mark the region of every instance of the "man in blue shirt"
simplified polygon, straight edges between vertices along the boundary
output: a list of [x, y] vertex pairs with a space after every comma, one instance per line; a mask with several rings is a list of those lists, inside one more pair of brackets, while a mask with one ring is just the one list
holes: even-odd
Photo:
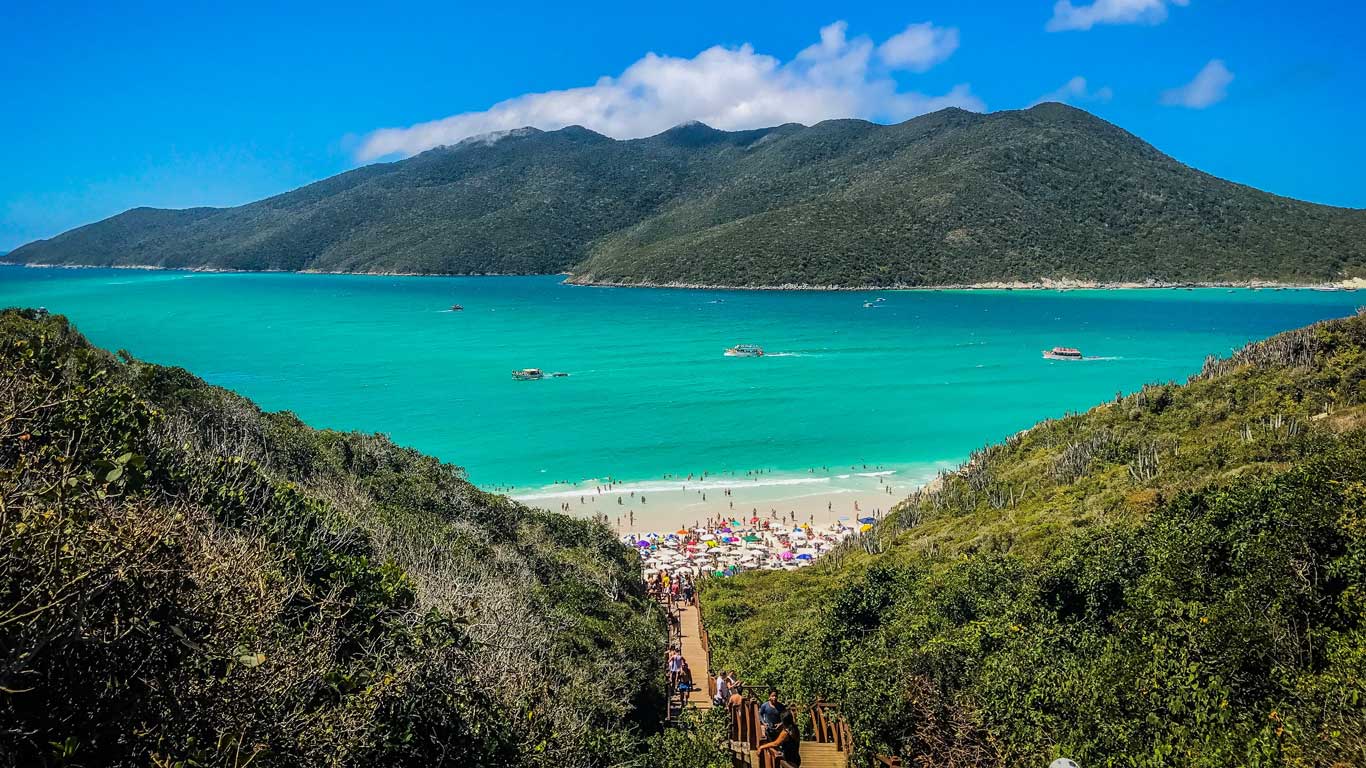
[[778, 700], [778, 693], [776, 689], [770, 689], [766, 701], [759, 706], [759, 717], [765, 731], [765, 741], [775, 739], [780, 727], [781, 716], [785, 708]]

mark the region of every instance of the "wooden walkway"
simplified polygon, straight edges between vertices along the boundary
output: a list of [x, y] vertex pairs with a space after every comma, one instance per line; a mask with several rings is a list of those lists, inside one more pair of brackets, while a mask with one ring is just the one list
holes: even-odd
[[712, 683], [708, 652], [703, 642], [698, 607], [681, 602], [678, 602], [680, 634], [678, 638], [684, 658], [687, 662], [692, 673], [695, 689], [688, 694], [687, 705], [703, 710], [712, 708], [713, 704], [710, 691]]
[[[682, 702], [671, 696], [670, 719], [682, 708], [713, 709], [714, 683], [711, 674], [708, 642], [698, 607], [684, 602], [676, 602], [664, 607], [678, 612], [678, 632], [671, 634], [670, 644], [679, 646], [692, 672], [695, 687]], [[831, 706], [819, 701], [805, 711], [813, 730], [800, 744], [803, 768], [849, 768], [851, 755], [851, 739], [848, 726]], [[728, 707], [729, 723], [729, 750], [734, 768], [791, 768], [773, 752], [767, 752], [762, 757], [754, 750], [763, 739], [758, 715], [759, 701], [747, 695], [741, 705]], [[882, 757], [877, 764], [881, 766], [900, 766], [899, 761]]]

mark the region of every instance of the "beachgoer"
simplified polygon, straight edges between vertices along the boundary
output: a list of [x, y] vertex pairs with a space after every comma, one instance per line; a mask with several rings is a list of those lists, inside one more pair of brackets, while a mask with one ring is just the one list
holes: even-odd
[[722, 671], [716, 677], [715, 682], [716, 682], [714, 703], [719, 706], [728, 702], [731, 696], [730, 680], [726, 671]]
[[727, 706], [732, 709], [743, 706], [745, 701], [739, 685], [732, 673], [730, 680], [730, 695], [726, 702]]
[[670, 654], [668, 661], [668, 666], [669, 682], [672, 689], [676, 689], [680, 681], [681, 672], [684, 661], [682, 654], [677, 648], [672, 648]]
[[776, 737], [779, 729], [782, 713], [786, 711], [786, 707], [779, 702], [777, 689], [769, 689], [767, 700], [760, 705], [759, 710], [760, 721], [765, 730], [765, 739], [772, 740]]
[[791, 711], [784, 709], [781, 714], [778, 728], [774, 736], [768, 741], [759, 745], [756, 751], [761, 754], [765, 751], [771, 749], [776, 750], [783, 761], [797, 768], [801, 766], [800, 745], [800, 734]]

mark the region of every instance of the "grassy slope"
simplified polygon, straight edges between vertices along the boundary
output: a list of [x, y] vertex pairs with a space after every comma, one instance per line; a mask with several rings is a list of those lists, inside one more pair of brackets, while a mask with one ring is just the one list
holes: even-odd
[[89, 345], [63, 318], [8, 311], [0, 320], [0, 765], [307, 765], [607, 765], [636, 754], [662, 695], [655, 675], [664, 629], [641, 593], [635, 559], [601, 525], [534, 511], [472, 487], [459, 469], [394, 445], [382, 436], [311, 430], [287, 413], [261, 413], [252, 403], [176, 369], [120, 360]]
[[1287, 333], [1215, 362], [1186, 385], [1158, 385], [1065, 419], [1048, 422], [978, 453], [964, 469], [902, 504], [876, 534], [807, 570], [712, 581], [702, 594], [717, 663], [783, 686], [795, 700], [821, 694], [843, 702], [864, 748], [927, 758], [935, 765], [1040, 764], [1061, 753], [1087, 765], [1363, 764], [1366, 752], [1366, 417], [1366, 315]]
[[1361, 275], [1366, 267], [1366, 212], [1311, 205], [1226, 182], [1180, 164], [1130, 134], [1085, 112], [1056, 103], [981, 116], [952, 108], [888, 127], [851, 119], [730, 133], [690, 124], [647, 139], [617, 142], [578, 127], [434, 150], [401, 162], [368, 166], [272, 198], [236, 208], [174, 212], [139, 209], [20, 248], [7, 258], [33, 263], [134, 264], [182, 267], [478, 274], [574, 272], [579, 281], [724, 284], [921, 285], [1065, 277], [1099, 280], [1247, 280], [1326, 281]]

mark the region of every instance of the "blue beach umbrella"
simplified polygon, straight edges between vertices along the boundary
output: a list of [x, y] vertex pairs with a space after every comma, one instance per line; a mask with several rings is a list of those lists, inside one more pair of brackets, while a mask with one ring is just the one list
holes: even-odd
[[859, 518], [859, 522], [863, 524], [871, 524], [875, 523], [875, 519], [872, 517], [866, 517], [862, 518]]

